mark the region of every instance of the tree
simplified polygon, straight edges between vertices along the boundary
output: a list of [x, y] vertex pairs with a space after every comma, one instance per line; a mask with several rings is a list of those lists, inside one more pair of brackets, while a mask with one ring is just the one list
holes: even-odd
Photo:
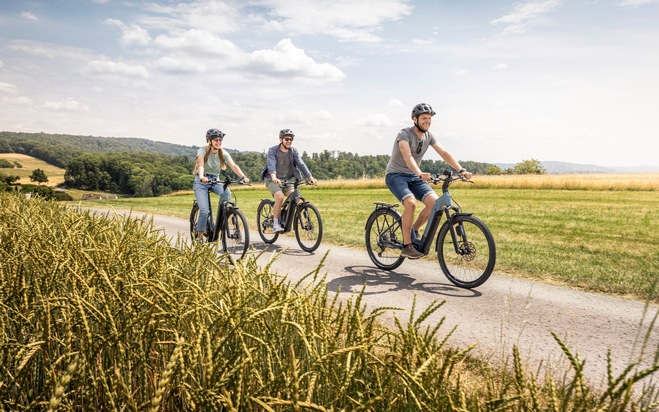
[[545, 174], [546, 170], [542, 165], [540, 161], [533, 159], [529, 160], [525, 160], [515, 165], [512, 169], [512, 174]]
[[43, 183], [48, 182], [48, 180], [47, 176], [43, 170], [41, 169], [35, 169], [30, 176], [30, 181], [37, 182], [40, 184]]
[[504, 174], [504, 171], [499, 167], [495, 165], [491, 165], [487, 167], [486, 172], [487, 175], [500, 175]]

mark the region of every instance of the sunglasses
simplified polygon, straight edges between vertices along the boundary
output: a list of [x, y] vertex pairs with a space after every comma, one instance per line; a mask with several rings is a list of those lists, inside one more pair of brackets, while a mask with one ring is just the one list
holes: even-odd
[[223, 137], [216, 137], [211, 139], [214, 141], [222, 141], [223, 139]]
[[420, 141], [419, 140], [416, 149], [416, 154], [420, 154], [422, 150], [423, 146], [424, 139]]
[[291, 137], [284, 137], [283, 140], [292, 142], [294, 139]]

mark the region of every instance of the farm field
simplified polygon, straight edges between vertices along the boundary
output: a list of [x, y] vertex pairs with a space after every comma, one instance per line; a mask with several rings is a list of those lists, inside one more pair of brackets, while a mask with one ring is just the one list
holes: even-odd
[[6, 175], [19, 176], [21, 177], [18, 183], [23, 184], [36, 184], [30, 181], [29, 177], [35, 169], [42, 169], [48, 178], [48, 181], [42, 185], [55, 186], [64, 182], [64, 176], [65, 170], [27, 155], [12, 153], [0, 153], [0, 159], [4, 159], [11, 162], [17, 162], [21, 164], [22, 168], [0, 168], [0, 172]]
[[[599, 183], [590, 187], [582, 181], [580, 189], [564, 190], [566, 176], [551, 177], [544, 175], [542, 186], [550, 188], [513, 189], [495, 185], [497, 179], [476, 176], [477, 185], [455, 184], [450, 192], [465, 211], [472, 212], [488, 224], [494, 235], [497, 245], [497, 265], [495, 272], [588, 290], [639, 299], [645, 299], [653, 289], [659, 273], [659, 196], [657, 175], [628, 176], [627, 187], [618, 180], [610, 189], [602, 190]], [[362, 182], [321, 182], [319, 187], [302, 187], [302, 194], [320, 209], [324, 226], [323, 242], [357, 248], [364, 250], [364, 225], [376, 201], [396, 203], [389, 191], [376, 181]], [[189, 191], [156, 198], [76, 202], [82, 206], [100, 206], [154, 213], [187, 218], [194, 195]], [[271, 196], [259, 182], [250, 187], [238, 187], [234, 190], [239, 206], [247, 216], [251, 230], [255, 230], [256, 209], [261, 199]], [[529, 179], [526, 187], [535, 187], [541, 179]], [[596, 174], [596, 182], [614, 181]], [[642, 188], [632, 185], [644, 181]], [[425, 259], [437, 259], [432, 254]], [[257, 236], [253, 241], [261, 242]]]

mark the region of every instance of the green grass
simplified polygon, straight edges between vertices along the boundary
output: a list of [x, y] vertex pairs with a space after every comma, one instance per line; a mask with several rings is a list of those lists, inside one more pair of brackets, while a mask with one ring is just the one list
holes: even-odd
[[[473, 212], [486, 223], [494, 234], [498, 253], [496, 271], [582, 289], [642, 299], [647, 298], [659, 272], [659, 194], [655, 191], [473, 189], [456, 185], [452, 191], [453, 196], [465, 211]], [[358, 188], [342, 189], [338, 188], [324, 189], [320, 186], [316, 188], [303, 188], [302, 194], [319, 208], [325, 228], [323, 242], [356, 248], [366, 253], [364, 243], [364, 225], [376, 201], [397, 203], [387, 188], [362, 189]], [[83, 202], [82, 205], [110, 206], [119, 209], [130, 209], [187, 218], [193, 198], [192, 192], [155, 198], [141, 198]], [[251, 229], [255, 230], [256, 209], [261, 198], [270, 198], [269, 192], [256, 186], [234, 190], [240, 207], [246, 215]], [[425, 259], [436, 259], [434, 252]]]
[[427, 308], [410, 307], [407, 319], [395, 319], [395, 327], [387, 328], [378, 322], [380, 314], [395, 308], [365, 308], [358, 293], [344, 300], [328, 292], [319, 268], [296, 285], [258, 265], [254, 257], [230, 267], [213, 247], [191, 247], [183, 241], [172, 246], [166, 236], [146, 220], [96, 215], [62, 207], [57, 203], [0, 192], [0, 403], [2, 410], [88, 410], [171, 411], [178, 410], [231, 411], [596, 411], [654, 411], [659, 405], [659, 391], [650, 377], [659, 369], [659, 364], [642, 370], [633, 359], [626, 370], [617, 376], [611, 373], [600, 389], [588, 385], [583, 376], [584, 363], [554, 334], [555, 340], [571, 363], [572, 370], [561, 377], [528, 370], [514, 346], [508, 367], [498, 368], [470, 355], [471, 348], [448, 348], [443, 322], [427, 327], [421, 326], [432, 313], [442, 310], [442, 302], [434, 302]]

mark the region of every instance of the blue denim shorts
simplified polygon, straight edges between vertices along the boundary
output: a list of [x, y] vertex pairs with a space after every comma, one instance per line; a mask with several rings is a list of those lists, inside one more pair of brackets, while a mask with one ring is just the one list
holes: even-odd
[[388, 173], [385, 178], [386, 185], [389, 189], [400, 202], [413, 195], [417, 200], [422, 201], [429, 194], [433, 193], [433, 190], [428, 183], [423, 180], [418, 176], [414, 174], [394, 173]]

